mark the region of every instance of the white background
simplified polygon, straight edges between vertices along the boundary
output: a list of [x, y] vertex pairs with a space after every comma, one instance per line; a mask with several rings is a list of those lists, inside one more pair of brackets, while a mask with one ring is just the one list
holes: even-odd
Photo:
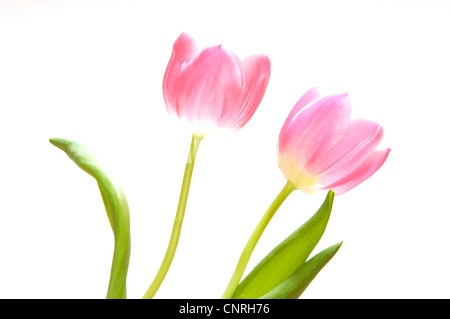
[[[113, 237], [95, 181], [47, 141], [52, 137], [70, 138], [87, 144], [98, 156], [109, 173], [124, 189], [131, 211], [132, 251], [127, 284], [129, 298], [141, 298], [152, 281], [165, 252], [173, 222], [191, 135], [166, 113], [161, 87], [162, 79], [175, 39], [184, 31], [196, 38], [200, 47], [222, 44], [242, 57], [255, 53], [266, 53], [272, 61], [272, 74], [266, 95], [251, 121], [241, 131], [207, 136], [200, 145], [178, 251], [171, 268], [155, 298], [221, 298], [242, 249], [256, 224], [286, 182], [275, 161], [278, 132], [292, 107], [305, 91], [315, 85], [332, 93], [349, 92], [354, 116], [379, 121], [385, 128], [384, 145], [393, 149], [384, 166], [373, 177], [349, 192], [337, 197], [327, 230], [313, 254], [342, 240], [344, 245], [303, 294], [302, 298], [449, 298], [450, 272], [449, 240], [450, 212], [448, 205], [449, 148], [450, 1], [236, 1], [0, 0], [0, 298], [105, 298], [113, 249]], [[248, 271], [278, 243], [310, 217], [320, 205], [325, 194], [306, 195], [297, 190], [283, 204], [261, 238], [248, 267]]]

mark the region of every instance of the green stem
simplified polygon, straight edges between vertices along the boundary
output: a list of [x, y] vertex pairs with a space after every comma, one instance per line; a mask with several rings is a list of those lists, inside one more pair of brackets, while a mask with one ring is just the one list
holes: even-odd
[[126, 281], [128, 270], [131, 249], [130, 230], [130, 218], [128, 205], [122, 190], [109, 183], [103, 181], [99, 179], [99, 187], [114, 234], [114, 251], [109, 284], [106, 299], [126, 299]]
[[168, 247], [166, 253], [159, 270], [152, 283], [142, 298], [147, 299], [151, 299], [156, 293], [163, 281], [169, 269], [175, 254], [177, 247], [181, 231], [190, 185], [195, 160], [199, 145], [202, 139], [202, 136], [193, 135], [188, 158], [186, 165], [177, 211]]
[[251, 255], [258, 241], [266, 227], [278, 209], [291, 192], [295, 190], [296, 186], [289, 180], [284, 187], [272, 203], [258, 224], [247, 243], [241, 255], [237, 265], [230, 281], [221, 299], [228, 299], [232, 298], [236, 290], [243, 275]]
[[126, 283], [131, 249], [130, 228], [130, 217], [128, 204], [125, 196], [119, 185], [112, 181], [97, 161], [95, 154], [84, 145], [78, 142], [71, 140], [59, 138], [53, 138], [49, 140], [53, 145], [61, 149], [84, 171], [96, 179], [104, 204], [109, 221], [114, 234], [114, 251], [109, 284], [106, 299], [126, 299]]

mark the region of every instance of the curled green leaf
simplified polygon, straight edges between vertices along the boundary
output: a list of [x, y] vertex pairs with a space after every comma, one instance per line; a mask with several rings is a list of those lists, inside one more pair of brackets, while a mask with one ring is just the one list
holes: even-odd
[[61, 149], [84, 171], [96, 179], [110, 224], [114, 234], [114, 250], [109, 283], [107, 294], [107, 299], [126, 299], [126, 280], [128, 269], [131, 248], [130, 235], [130, 220], [128, 204], [122, 189], [103, 170], [97, 160], [95, 154], [84, 145], [71, 140], [59, 138], [53, 138], [49, 140], [53, 145]]
[[308, 286], [321, 270], [331, 259], [339, 249], [342, 244], [342, 241], [322, 251], [313, 257], [297, 269], [294, 273], [268, 293], [261, 297], [261, 299], [298, 299]]
[[238, 286], [232, 298], [235, 299], [259, 299], [285, 280], [297, 269], [305, 262], [322, 236], [326, 227], [331, 213], [334, 196], [334, 192], [330, 189], [323, 203], [316, 213], [306, 222], [270, 252], [247, 276]]

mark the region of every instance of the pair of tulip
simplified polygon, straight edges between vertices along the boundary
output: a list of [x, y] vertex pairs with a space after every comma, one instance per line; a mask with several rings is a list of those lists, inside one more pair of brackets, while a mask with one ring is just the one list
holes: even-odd
[[[225, 293], [225, 299], [232, 296], [242, 276], [250, 254], [268, 222], [284, 199], [296, 188], [311, 194], [315, 190], [333, 190], [337, 195], [344, 193], [364, 181], [379, 169], [388, 156], [390, 149], [377, 150], [384, 131], [379, 124], [366, 120], [351, 120], [349, 98], [347, 94], [321, 96], [315, 87], [304, 94], [292, 109], [280, 131], [278, 143], [278, 165], [288, 181], [251, 237], [246, 247]], [[167, 252], [160, 269], [144, 298], [151, 298], [156, 293], [166, 274], [173, 259], [180, 234], [196, 153], [201, 140], [205, 135], [224, 129], [239, 130], [250, 120], [258, 107], [265, 93], [269, 81], [271, 65], [269, 58], [264, 55], [254, 55], [241, 60], [232, 52], [226, 50], [220, 46], [209, 47], [202, 50], [198, 49], [194, 40], [188, 34], [183, 34], [174, 42], [173, 51], [164, 76], [163, 91], [167, 110], [176, 116], [189, 127], [193, 136], [173, 231]]]
[[[316, 189], [332, 189], [338, 194], [344, 193], [370, 177], [384, 163], [390, 149], [376, 150], [382, 138], [383, 130], [379, 124], [365, 120], [350, 120], [350, 102], [347, 94], [334, 95], [321, 97], [317, 89], [313, 88], [304, 94], [288, 116], [280, 132], [278, 145], [279, 165], [286, 178], [294, 183], [296, 187], [309, 193]], [[164, 97], [168, 111], [187, 124], [194, 135], [200, 137], [220, 129], [240, 129], [247, 123], [256, 111], [265, 93], [270, 77], [270, 60], [265, 55], [256, 55], [248, 57], [242, 61], [233, 53], [217, 46], [198, 51], [194, 40], [188, 34], [182, 34], [174, 44], [172, 56], [166, 70], [163, 83]]]

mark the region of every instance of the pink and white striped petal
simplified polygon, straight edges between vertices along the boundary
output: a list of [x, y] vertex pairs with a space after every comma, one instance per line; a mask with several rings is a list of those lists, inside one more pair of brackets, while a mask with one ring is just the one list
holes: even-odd
[[285, 137], [288, 137], [289, 135], [287, 132], [291, 124], [292, 119], [305, 107], [309, 104], [319, 99], [320, 95], [319, 91], [315, 86], [306, 92], [298, 101], [293, 108], [286, 119], [283, 126], [280, 131], [278, 143], [280, 148], [280, 143], [284, 148], [285, 142]]
[[169, 113], [173, 113], [178, 114], [176, 108], [173, 107], [176, 105], [174, 98], [176, 95], [175, 88], [177, 81], [177, 76], [180, 70], [182, 65], [191, 59], [198, 51], [198, 49], [195, 41], [192, 37], [185, 33], [182, 33], [175, 42], [173, 46], [172, 54], [167, 67], [166, 68], [163, 80], [163, 93], [166, 104], [167, 109]]
[[309, 171], [313, 174], [318, 175], [323, 174], [326, 176], [332, 176], [336, 177], [340, 174], [344, 175], [363, 158], [377, 148], [383, 137], [383, 128], [377, 123], [368, 120], [360, 119], [352, 121], [346, 135], [332, 148], [327, 152], [318, 157], [309, 167]]
[[280, 168], [287, 179], [295, 184], [297, 188], [309, 193], [318, 189], [334, 189], [337, 194], [341, 194], [354, 187], [369, 177], [380, 168], [388, 156], [390, 149], [380, 151], [376, 150], [383, 137], [383, 128], [377, 123], [366, 120], [350, 120], [351, 105], [347, 94], [331, 95], [316, 99], [317, 90], [311, 89], [297, 103], [287, 118], [280, 132], [278, 143], [278, 160]]
[[163, 89], [164, 97], [168, 111], [176, 116], [187, 125], [193, 134], [201, 136], [224, 129], [238, 129], [245, 125], [253, 115], [260, 103], [265, 92], [270, 75], [270, 60], [265, 56], [261, 55], [251, 56], [242, 62], [233, 52], [223, 49], [221, 45], [206, 48], [198, 52], [194, 39], [183, 33], [175, 42], [172, 55], [166, 70], [163, 82]]
[[193, 124], [193, 126], [200, 126], [204, 123], [216, 124], [221, 116], [236, 107], [237, 103], [241, 97], [241, 76], [240, 63], [238, 63], [233, 55], [224, 50], [219, 46], [215, 46], [204, 50], [183, 65], [178, 75], [176, 90], [177, 94], [177, 114]]
[[334, 179], [332, 175], [328, 177], [330, 183], [328, 184], [321, 185], [320, 189], [333, 189], [337, 195], [342, 194], [350, 190], [358, 185], [367, 179], [375, 173], [384, 163], [387, 157], [390, 152], [389, 148], [382, 150], [377, 150], [371, 153], [360, 161], [359, 164], [346, 174], [343, 177], [340, 173], [340, 179]]
[[[238, 113], [241, 114], [229, 124], [229, 126], [236, 129], [244, 126], [254, 114], [260, 103], [263, 97], [269, 82], [271, 67], [271, 63], [268, 57], [264, 55], [253, 55], [244, 59], [242, 63], [242, 74], [243, 78], [242, 89], [242, 101], [239, 103], [240, 109]], [[225, 118], [232, 118], [234, 114], [230, 114]]]
[[310, 104], [308, 107], [304, 108], [291, 119], [290, 124], [283, 133], [284, 137], [279, 146], [280, 154], [287, 150], [301, 163], [301, 166], [307, 170], [311, 164], [316, 159], [329, 150], [341, 140], [345, 136], [350, 124], [350, 115], [351, 109], [347, 94], [333, 95], [324, 97]]

